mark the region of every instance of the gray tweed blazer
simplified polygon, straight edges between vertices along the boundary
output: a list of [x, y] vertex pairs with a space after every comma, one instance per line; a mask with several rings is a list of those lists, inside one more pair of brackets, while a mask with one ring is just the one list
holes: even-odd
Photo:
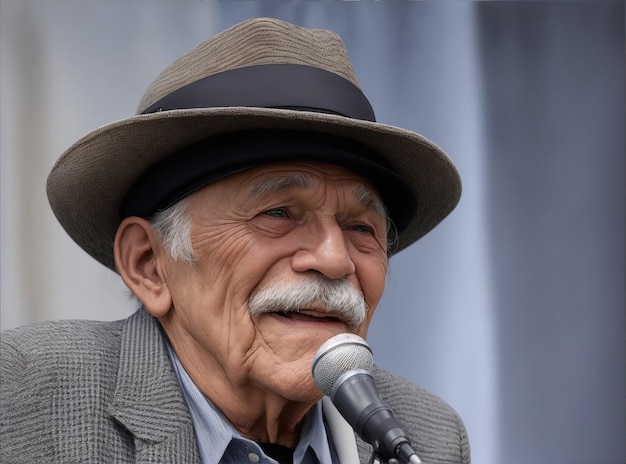
[[[141, 309], [128, 319], [116, 322], [62, 321], [37, 324], [8, 331], [1, 335], [0, 364], [0, 463], [200, 463], [191, 419], [168, 357], [158, 322]], [[469, 447], [465, 429], [458, 415], [441, 400], [429, 393], [381, 369], [376, 369], [374, 375], [382, 396], [392, 407], [412, 438], [414, 447], [424, 462], [443, 463], [470, 463]], [[361, 463], [371, 462], [372, 447], [357, 438]]]

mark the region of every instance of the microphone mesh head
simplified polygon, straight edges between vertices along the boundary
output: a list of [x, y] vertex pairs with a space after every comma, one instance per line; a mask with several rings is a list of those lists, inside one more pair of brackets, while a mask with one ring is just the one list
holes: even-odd
[[338, 378], [346, 372], [359, 369], [371, 371], [373, 366], [373, 358], [371, 349], [363, 339], [355, 334], [344, 333], [335, 336], [326, 341], [318, 350], [313, 362], [312, 369], [313, 377], [318, 388], [326, 395], [331, 395], [333, 387]]

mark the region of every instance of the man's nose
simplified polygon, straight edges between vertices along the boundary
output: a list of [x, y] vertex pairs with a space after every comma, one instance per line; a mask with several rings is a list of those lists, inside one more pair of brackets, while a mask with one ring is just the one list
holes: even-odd
[[334, 221], [324, 224], [318, 224], [304, 239], [301, 246], [292, 258], [292, 268], [297, 272], [317, 271], [330, 279], [340, 279], [355, 273], [355, 266], [350, 253], [350, 245], [340, 226]]

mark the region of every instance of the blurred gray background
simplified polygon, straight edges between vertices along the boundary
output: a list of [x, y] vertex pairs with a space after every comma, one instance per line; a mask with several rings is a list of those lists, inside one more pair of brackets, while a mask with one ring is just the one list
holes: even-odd
[[214, 34], [248, 17], [271, 16], [309, 27], [333, 29], [343, 37], [361, 83], [381, 122], [417, 131], [441, 146], [456, 163], [464, 179], [464, 195], [457, 209], [437, 229], [392, 260], [386, 291], [368, 338], [379, 364], [439, 394], [461, 414], [469, 430], [474, 464], [616, 464], [625, 462], [624, 319], [624, 1], [494, 2], [275, 2], [0, 0], [1, 243], [1, 329], [42, 320], [69, 318], [113, 319], [126, 317], [134, 311], [121, 280], [74, 245], [55, 221], [46, 201], [45, 178], [56, 158], [78, 138], [100, 126], [131, 115], [148, 84], [172, 60]]

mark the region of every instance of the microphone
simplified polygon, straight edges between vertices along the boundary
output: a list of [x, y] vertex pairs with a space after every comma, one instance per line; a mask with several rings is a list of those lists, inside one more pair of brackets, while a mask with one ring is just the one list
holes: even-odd
[[367, 343], [356, 334], [342, 333], [331, 338], [321, 345], [314, 358], [312, 366], [312, 374], [318, 388], [326, 395], [330, 397], [334, 405], [361, 438], [372, 445], [376, 453], [387, 461], [394, 459], [402, 463], [419, 464], [421, 461], [411, 446], [407, 434], [395, 418], [391, 409], [381, 398], [372, 375], [373, 361], [372, 351]]

